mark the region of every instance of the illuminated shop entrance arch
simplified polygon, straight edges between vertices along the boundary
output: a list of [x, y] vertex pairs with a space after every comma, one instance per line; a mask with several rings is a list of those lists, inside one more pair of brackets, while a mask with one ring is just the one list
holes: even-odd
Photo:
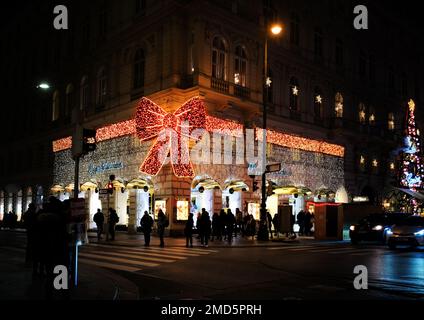
[[217, 193], [220, 193], [221, 187], [217, 181], [207, 175], [200, 175], [195, 177], [192, 183], [191, 194], [191, 204], [190, 211], [194, 216], [194, 223], [196, 224], [197, 217], [198, 213], [202, 211], [203, 208], [208, 212], [211, 218], [212, 218], [214, 212], [222, 209], [215, 207], [215, 198]]
[[222, 193], [222, 201], [224, 209], [230, 209], [235, 216], [236, 209], [243, 210], [243, 197], [242, 192], [248, 192], [249, 188], [247, 184], [241, 180], [237, 180], [227, 179], [224, 184], [224, 189]]

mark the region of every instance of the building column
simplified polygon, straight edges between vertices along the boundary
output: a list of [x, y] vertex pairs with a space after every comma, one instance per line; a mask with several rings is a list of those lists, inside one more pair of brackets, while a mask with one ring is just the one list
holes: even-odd
[[131, 234], [136, 234], [137, 232], [137, 227], [138, 223], [137, 218], [137, 210], [136, 197], [136, 193], [137, 191], [133, 189], [129, 190], [128, 189], [129, 195], [129, 200], [130, 204], [129, 208], [128, 227], [128, 233]]

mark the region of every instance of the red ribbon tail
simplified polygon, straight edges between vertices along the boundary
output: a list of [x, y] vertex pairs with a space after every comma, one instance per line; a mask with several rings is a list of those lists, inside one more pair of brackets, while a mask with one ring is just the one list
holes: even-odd
[[165, 162], [168, 155], [171, 144], [171, 139], [170, 135], [162, 132], [154, 143], [145, 159], [140, 167], [139, 171], [148, 175], [155, 176], [159, 173]]

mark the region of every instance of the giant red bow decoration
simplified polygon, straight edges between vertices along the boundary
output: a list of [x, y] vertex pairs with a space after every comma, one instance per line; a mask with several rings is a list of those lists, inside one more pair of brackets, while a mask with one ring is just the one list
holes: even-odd
[[166, 161], [168, 154], [171, 156], [171, 162], [174, 173], [177, 177], [194, 177], [194, 171], [189, 155], [189, 150], [188, 139], [191, 138], [191, 134], [194, 129], [205, 129], [206, 123], [206, 111], [203, 103], [197, 96], [186, 102], [177, 110], [173, 113], [168, 113], [159, 106], [147, 98], [142, 98], [137, 106], [136, 117], [136, 130], [138, 138], [142, 141], [156, 139], [147, 156], [140, 167], [140, 171], [149, 175], [157, 175]]

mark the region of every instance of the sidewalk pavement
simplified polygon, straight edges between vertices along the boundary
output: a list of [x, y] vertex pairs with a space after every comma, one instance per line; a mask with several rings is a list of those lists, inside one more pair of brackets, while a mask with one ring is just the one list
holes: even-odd
[[[139, 294], [138, 287], [134, 284], [118, 274], [102, 268], [94, 267], [84, 264], [79, 263], [79, 279], [77, 287], [61, 291], [53, 290], [51, 300], [57, 301], [62, 300], [134, 300], [139, 298]], [[46, 278], [39, 276], [33, 277], [32, 272], [32, 266], [25, 265], [25, 249], [21, 243], [19, 247], [4, 246], [0, 246], [0, 300], [46, 300]]]
[[[281, 236], [278, 238], [274, 237], [268, 241], [259, 241], [250, 237], [242, 237], [239, 234], [235, 239], [234, 237], [231, 244], [225, 240], [219, 241], [215, 239], [214, 241], [209, 240], [208, 248], [235, 248], [258, 247], [262, 247], [279, 246], [283, 245], [301, 243], [306, 241], [309, 242], [315, 238], [311, 237], [300, 237], [293, 239]], [[106, 241], [106, 236], [104, 233], [100, 241], [97, 240], [97, 234], [94, 232], [89, 232], [88, 235], [90, 243], [98, 243], [115, 245], [120, 246], [139, 246], [144, 245], [144, 237], [142, 233], [130, 234], [123, 232], [116, 232], [115, 241]], [[185, 237], [164, 237], [165, 246], [176, 247], [185, 247], [186, 243]], [[150, 246], [159, 246], [159, 237], [154, 233], [152, 234]], [[197, 247], [201, 246], [200, 241], [195, 233], [193, 236], [193, 246]]]

